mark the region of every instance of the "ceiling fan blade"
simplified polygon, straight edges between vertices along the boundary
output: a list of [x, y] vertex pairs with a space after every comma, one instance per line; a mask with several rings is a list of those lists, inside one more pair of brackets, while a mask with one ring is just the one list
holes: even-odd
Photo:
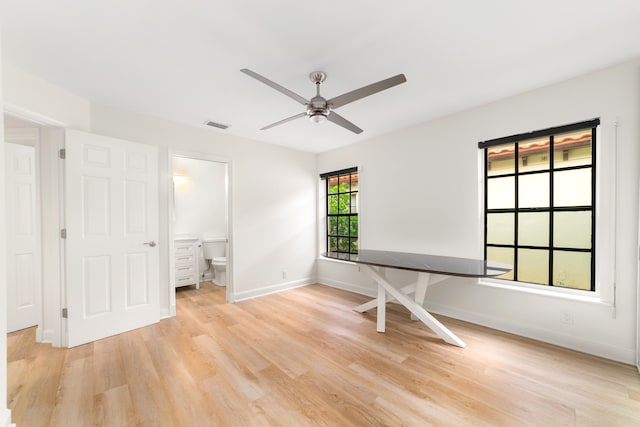
[[380, 81], [343, 94], [328, 100], [327, 103], [333, 108], [337, 108], [360, 99], [400, 84], [406, 82], [406, 78], [403, 73]]
[[308, 105], [309, 101], [301, 96], [268, 79], [248, 69], [241, 69], [240, 71], [256, 79], [273, 88], [303, 105]]
[[357, 134], [359, 134], [364, 131], [358, 127], [354, 124], [338, 114], [333, 111], [332, 110], [328, 116], [327, 115], [327, 120], [340, 126]]
[[261, 130], [265, 130], [279, 125], [296, 119], [299, 118], [306, 116], [306, 112], [303, 112], [290, 117], [284, 119], [266, 126], [260, 129]]

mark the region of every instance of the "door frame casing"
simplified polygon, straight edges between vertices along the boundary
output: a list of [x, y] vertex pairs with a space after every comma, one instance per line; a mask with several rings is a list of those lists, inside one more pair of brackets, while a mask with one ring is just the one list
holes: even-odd
[[63, 183], [63, 162], [58, 156], [59, 150], [64, 148], [64, 131], [69, 125], [53, 118], [5, 101], [2, 105], [3, 113], [34, 124], [40, 131], [40, 161], [39, 166], [42, 178], [41, 183], [42, 208], [47, 208], [48, 216], [42, 216], [42, 243], [43, 254], [47, 255], [42, 264], [43, 282], [43, 323], [42, 342], [50, 342], [53, 347], [64, 347], [64, 325], [61, 313], [64, 290], [64, 245], [59, 233], [64, 226], [63, 195], [62, 189]]
[[177, 157], [223, 163], [226, 165], [226, 214], [227, 240], [226, 293], [226, 302], [234, 302], [233, 245], [233, 182], [233, 172], [232, 162], [230, 159], [209, 154], [177, 150], [168, 150], [167, 172], [166, 177], [168, 188], [168, 209], [169, 263], [169, 316], [176, 316], [175, 279], [175, 267], [173, 254], [175, 249], [173, 236], [174, 232], [173, 220], [175, 213], [175, 200], [173, 186], [173, 158]]

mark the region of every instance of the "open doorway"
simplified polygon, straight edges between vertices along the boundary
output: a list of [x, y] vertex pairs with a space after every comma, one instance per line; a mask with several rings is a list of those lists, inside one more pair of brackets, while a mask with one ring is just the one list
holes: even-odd
[[[12, 245], [12, 251], [7, 251], [8, 255], [18, 259], [8, 260], [8, 265], [15, 267], [13, 273], [8, 271], [8, 288], [15, 287], [17, 289], [8, 289], [7, 308], [8, 320], [10, 324], [17, 320], [19, 311], [29, 315], [30, 320], [20, 319], [20, 323], [8, 330], [20, 329], [31, 325], [36, 326], [35, 341], [61, 346], [62, 342], [60, 311], [60, 241], [59, 236], [61, 220], [58, 173], [59, 163], [59, 149], [63, 147], [63, 130], [53, 123], [29, 118], [23, 115], [4, 111], [5, 142], [33, 148], [34, 161], [27, 161], [25, 157], [11, 159], [12, 165], [6, 168], [5, 173], [13, 169], [24, 175], [18, 181], [14, 179], [15, 191], [9, 191], [11, 200], [3, 200], [7, 210], [14, 210], [19, 216], [13, 219], [21, 224], [9, 226], [15, 233], [20, 242], [10, 243], [9, 238], [3, 244]], [[35, 176], [35, 181], [27, 180], [24, 174], [27, 170]], [[30, 243], [35, 252], [25, 251], [23, 245]], [[31, 193], [35, 189], [35, 198]], [[13, 304], [16, 310], [11, 309]]]
[[225, 294], [228, 302], [233, 284], [230, 229], [229, 218], [230, 195], [229, 186], [229, 161], [209, 156], [172, 152], [168, 154], [172, 182], [170, 228], [172, 237], [170, 257], [171, 296], [172, 312], [175, 308], [175, 291], [188, 286], [199, 288], [202, 284], [219, 287]]

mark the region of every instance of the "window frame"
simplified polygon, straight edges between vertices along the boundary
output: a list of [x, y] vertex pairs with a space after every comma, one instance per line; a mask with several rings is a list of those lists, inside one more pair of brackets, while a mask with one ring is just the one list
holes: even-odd
[[[325, 252], [357, 254], [359, 247], [360, 240], [359, 213], [359, 201], [356, 202], [356, 212], [351, 212], [352, 207], [351, 198], [354, 193], [358, 199], [359, 189], [359, 173], [357, 167], [353, 167], [320, 174], [320, 178], [324, 181], [325, 228], [324, 238], [325, 242]], [[349, 193], [349, 213], [330, 213], [330, 197], [343, 195]], [[331, 234], [331, 225], [330, 227], [331, 218], [336, 218], [337, 223], [341, 217], [348, 217], [347, 235], [342, 235], [338, 233], [339, 225], [336, 223], [336, 234]], [[340, 191], [339, 187], [340, 183], [340, 177], [349, 176], [349, 191]], [[338, 178], [338, 192], [334, 193], [329, 192], [331, 178]], [[348, 239], [348, 251], [340, 250], [339, 239]], [[358, 189], [354, 190], [351, 188], [352, 178], [353, 174], [358, 175]], [[355, 236], [352, 235], [352, 228], [351, 223], [354, 216], [358, 222]], [[336, 250], [332, 252], [330, 241], [331, 238], [336, 238]], [[356, 241], [355, 250], [353, 250], [352, 241]]]
[[[478, 146], [481, 151], [483, 169], [482, 173], [483, 183], [482, 211], [483, 225], [483, 253], [486, 261], [489, 247], [503, 247], [513, 250], [514, 273], [513, 279], [503, 278], [495, 278], [501, 283], [510, 283], [542, 289], [551, 289], [593, 295], [597, 295], [596, 254], [596, 234], [598, 195], [597, 153], [599, 149], [598, 136], [599, 117], [590, 120], [479, 142]], [[591, 199], [589, 205], [571, 206], [554, 206], [554, 178], [556, 172], [569, 171], [589, 168], [591, 175]], [[558, 246], [554, 245], [555, 212], [587, 212], [591, 212], [591, 242], [589, 249]], [[589, 289], [584, 289], [554, 285], [553, 274], [554, 251], [590, 254], [590, 278]], [[591, 164], [555, 167], [554, 136], [559, 134], [591, 128]], [[548, 245], [542, 246], [520, 245], [518, 241], [518, 227], [519, 215], [523, 212], [548, 212], [549, 234]], [[519, 178], [525, 175], [549, 173], [549, 206], [540, 208], [520, 208], [519, 203]], [[548, 254], [548, 274], [547, 283], [525, 282], [518, 279], [518, 249], [544, 249]], [[549, 166], [544, 169], [528, 171], [520, 171], [519, 143], [543, 137], [549, 137]], [[514, 208], [502, 209], [488, 209], [488, 187], [489, 179], [514, 176]], [[487, 243], [488, 233], [488, 217], [489, 213], [512, 213], [514, 224], [513, 234], [514, 239], [512, 244]], [[514, 144], [514, 171], [505, 174], [489, 175], [488, 148], [506, 144]]]

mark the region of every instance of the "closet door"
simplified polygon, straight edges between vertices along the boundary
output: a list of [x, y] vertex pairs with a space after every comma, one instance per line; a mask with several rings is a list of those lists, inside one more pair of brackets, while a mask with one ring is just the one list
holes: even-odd
[[36, 190], [35, 151], [34, 147], [10, 143], [5, 143], [6, 202], [7, 238], [6, 242], [7, 264], [7, 328], [9, 333], [14, 331], [37, 325], [39, 320], [38, 308], [40, 263], [37, 245], [36, 200]]

